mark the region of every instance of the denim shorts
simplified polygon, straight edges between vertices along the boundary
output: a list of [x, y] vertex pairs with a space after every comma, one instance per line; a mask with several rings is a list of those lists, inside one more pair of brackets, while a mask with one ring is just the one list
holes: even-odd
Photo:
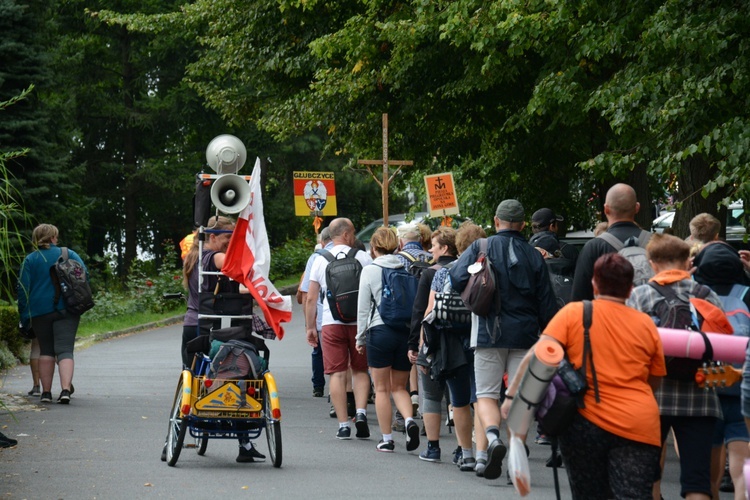
[[724, 419], [722, 420], [717, 420], [713, 440], [713, 446], [716, 447], [735, 441], [750, 442], [750, 437], [743, 417], [741, 413], [741, 398], [738, 396], [728, 396], [720, 395], [719, 397]]
[[367, 332], [366, 350], [368, 366], [372, 368], [383, 368], [390, 367], [395, 370], [404, 371], [410, 371], [412, 366], [408, 358], [408, 347], [407, 345], [408, 335], [403, 332], [399, 332], [383, 324], [371, 327]]

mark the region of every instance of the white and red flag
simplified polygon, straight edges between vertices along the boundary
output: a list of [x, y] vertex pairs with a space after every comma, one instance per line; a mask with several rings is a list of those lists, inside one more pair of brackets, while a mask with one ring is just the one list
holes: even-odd
[[268, 277], [270, 269], [270, 249], [264, 220], [262, 196], [260, 184], [261, 176], [260, 161], [258, 157], [255, 164], [250, 182], [251, 194], [250, 203], [239, 215], [236, 226], [229, 243], [222, 269], [223, 274], [247, 287], [262, 310], [266, 321], [273, 329], [279, 339], [283, 338], [284, 331], [280, 323], [291, 321], [292, 311], [291, 296], [281, 296]]

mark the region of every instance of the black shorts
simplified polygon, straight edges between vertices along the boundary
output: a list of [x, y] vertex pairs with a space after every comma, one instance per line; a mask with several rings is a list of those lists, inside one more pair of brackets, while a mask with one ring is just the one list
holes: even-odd
[[366, 349], [368, 366], [372, 368], [383, 368], [390, 367], [395, 370], [406, 371], [410, 371], [412, 365], [408, 358], [408, 332], [397, 331], [385, 325], [380, 325], [370, 328], [367, 332], [367, 338]]

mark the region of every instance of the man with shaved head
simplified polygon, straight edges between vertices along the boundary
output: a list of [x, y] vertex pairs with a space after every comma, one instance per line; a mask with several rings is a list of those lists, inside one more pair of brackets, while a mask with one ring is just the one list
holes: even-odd
[[637, 200], [635, 190], [627, 184], [619, 183], [611, 187], [606, 194], [604, 212], [608, 222], [607, 232], [610, 236], [601, 235], [587, 242], [580, 253], [575, 271], [571, 301], [590, 300], [594, 298], [592, 284], [594, 262], [601, 256], [618, 250], [606, 240], [613, 237], [626, 246], [636, 243], [640, 245], [639, 238], [643, 240], [643, 247], [651, 233], [644, 232], [635, 222], [635, 216], [641, 207]]

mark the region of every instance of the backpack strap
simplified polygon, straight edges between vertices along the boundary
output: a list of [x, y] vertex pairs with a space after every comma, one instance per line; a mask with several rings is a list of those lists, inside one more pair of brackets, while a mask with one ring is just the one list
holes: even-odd
[[583, 300], [583, 317], [584, 339], [584, 347], [583, 360], [581, 369], [581, 373], [585, 380], [586, 372], [586, 360], [589, 359], [591, 364], [591, 370], [594, 388], [595, 399], [597, 403], [600, 403], [600, 399], [597, 374], [595, 369], [592, 349], [590, 339], [590, 327], [592, 323], [593, 310], [593, 306], [592, 302], [588, 300]]
[[335, 258], [330, 251], [329, 251], [325, 249], [320, 249], [315, 251], [317, 253], [325, 258], [329, 263], [336, 259]]
[[57, 263], [61, 261], [64, 263], [69, 259], [68, 251], [68, 247], [60, 247], [61, 251], [61, 256], [59, 257], [54, 265], [50, 267], [50, 274], [53, 284], [55, 291], [53, 301], [53, 308], [57, 311], [57, 305], [60, 299], [62, 293], [60, 283], [59, 277], [57, 273]]
[[597, 237], [607, 242], [610, 246], [614, 247], [615, 251], [618, 252], [624, 247], [624, 243], [617, 238], [617, 237], [612, 234], [608, 232], [604, 232]]
[[352, 247], [346, 255], [347, 258], [356, 259], [356, 256], [359, 251], [359, 249], [355, 248]]
[[744, 302], [745, 295], [747, 294], [749, 287], [742, 285], [738, 284], [734, 284], [727, 297], [733, 297], [738, 299]]
[[479, 252], [482, 253], [487, 254], [487, 249], [488, 245], [487, 238], [481, 238], [479, 241]]
[[397, 255], [399, 255], [405, 258], [411, 263], [412, 263], [416, 262], [417, 258], [409, 253], [405, 251], [401, 250], [403, 251], [399, 251]]
[[638, 243], [637, 241], [639, 247], [645, 248], [648, 243], [649, 242], [651, 237], [651, 233], [647, 231], [643, 230], [641, 230], [641, 234], [640, 232], [638, 239]]

